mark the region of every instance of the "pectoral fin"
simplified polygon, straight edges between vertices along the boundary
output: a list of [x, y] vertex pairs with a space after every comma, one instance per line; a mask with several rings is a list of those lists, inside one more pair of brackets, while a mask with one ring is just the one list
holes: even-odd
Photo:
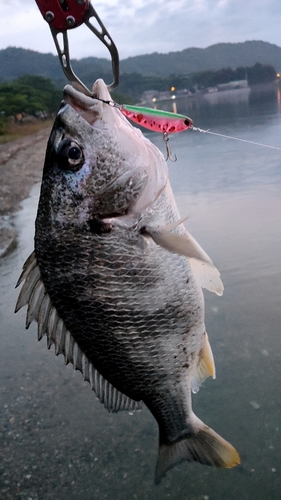
[[173, 253], [176, 253], [187, 257], [190, 259], [190, 263], [195, 279], [198, 281], [202, 288], [205, 288], [219, 295], [222, 295], [224, 289], [219, 272], [212, 262], [210, 258], [191, 234], [185, 229], [184, 234], [176, 234], [170, 232], [185, 220], [185, 218], [162, 227], [154, 228], [148, 225], [145, 229], [146, 233], [148, 233], [156, 244]]
[[175, 253], [185, 256], [189, 258], [195, 258], [207, 262], [212, 263], [210, 258], [197, 242], [185, 228], [185, 234], [179, 234], [171, 233], [171, 231], [181, 224], [186, 218], [180, 220], [166, 225], [162, 227], [158, 227], [154, 228], [148, 225], [145, 229], [147, 233], [151, 236], [155, 243], [169, 251]]
[[223, 295], [224, 287], [220, 277], [220, 274], [216, 267], [210, 262], [205, 262], [201, 260], [194, 258], [190, 258], [189, 261], [193, 274], [195, 278], [202, 288], [205, 288], [210, 291], [215, 293], [220, 296]]

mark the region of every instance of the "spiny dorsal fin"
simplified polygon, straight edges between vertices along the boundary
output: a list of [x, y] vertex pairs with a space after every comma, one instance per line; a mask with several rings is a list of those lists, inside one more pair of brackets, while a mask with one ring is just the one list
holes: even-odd
[[47, 337], [47, 345], [49, 350], [54, 343], [56, 355], [63, 354], [65, 359], [65, 364], [72, 363], [75, 370], [79, 370], [82, 373], [84, 380], [89, 382], [92, 389], [103, 405], [111, 412], [117, 412], [121, 410], [135, 411], [142, 408], [142, 403], [133, 400], [119, 391], [102, 376], [95, 368], [82, 351], [58, 314], [55, 307], [53, 306], [42, 281], [39, 267], [37, 264], [35, 253], [33, 251], [23, 267], [22, 273], [18, 281], [17, 286], [24, 281], [16, 306], [15, 313], [23, 306], [28, 305], [26, 320], [26, 327], [27, 329], [33, 320], [38, 321], [38, 340], [42, 339], [45, 334]]
[[205, 332], [204, 339], [204, 346], [200, 358], [195, 374], [191, 381], [191, 387], [193, 393], [197, 393], [200, 387], [205, 380], [210, 376], [214, 379], [216, 378], [216, 374], [214, 360], [212, 350], [209, 342], [207, 333]]
[[34, 291], [34, 289], [40, 278], [40, 271], [38, 266], [37, 265], [33, 265], [29, 267], [28, 266], [29, 271], [24, 278], [25, 280], [19, 295], [16, 305], [15, 312], [16, 312], [22, 307], [28, 304], [31, 296]]
[[36, 266], [37, 264], [35, 253], [34, 251], [33, 251], [24, 263], [22, 272], [17, 282], [16, 287], [16, 289], [27, 276], [32, 269], [32, 268]]
[[182, 223], [186, 218], [173, 222], [164, 226], [155, 228], [150, 226], [145, 227], [145, 231], [149, 234], [156, 244], [171, 252], [188, 257], [195, 278], [203, 289], [205, 288], [219, 295], [222, 295], [224, 287], [220, 278], [220, 274], [210, 258], [191, 234], [184, 228], [184, 234], [176, 234], [170, 232]]

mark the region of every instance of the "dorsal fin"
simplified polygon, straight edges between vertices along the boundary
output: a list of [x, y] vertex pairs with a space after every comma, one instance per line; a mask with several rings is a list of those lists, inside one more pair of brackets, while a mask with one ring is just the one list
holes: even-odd
[[92, 389], [102, 404], [111, 412], [117, 412], [121, 410], [135, 411], [142, 408], [142, 403], [133, 400], [119, 391], [100, 374], [82, 351], [53, 306], [42, 281], [39, 267], [37, 263], [35, 254], [33, 251], [23, 266], [23, 270], [16, 286], [24, 281], [23, 285], [16, 304], [15, 313], [23, 306], [28, 305], [26, 320], [26, 329], [34, 319], [38, 324], [38, 340], [42, 339], [45, 334], [47, 337], [47, 345], [49, 349], [54, 343], [56, 355], [63, 354], [65, 359], [65, 364], [72, 363], [75, 370], [79, 370], [82, 373], [84, 380], [89, 382]]

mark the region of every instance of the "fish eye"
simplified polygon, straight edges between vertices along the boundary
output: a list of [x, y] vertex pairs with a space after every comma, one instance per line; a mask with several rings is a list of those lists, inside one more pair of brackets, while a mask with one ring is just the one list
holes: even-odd
[[59, 145], [57, 151], [58, 166], [64, 170], [69, 170], [75, 172], [79, 170], [82, 166], [84, 161], [84, 157], [82, 149], [76, 142], [69, 139], [64, 139]]
[[79, 160], [81, 157], [82, 153], [81, 149], [77, 146], [71, 146], [68, 151], [68, 158], [72, 160]]

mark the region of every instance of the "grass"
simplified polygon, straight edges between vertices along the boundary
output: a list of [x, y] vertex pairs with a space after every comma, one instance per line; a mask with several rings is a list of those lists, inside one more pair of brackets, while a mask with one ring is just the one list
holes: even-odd
[[35, 133], [41, 130], [52, 126], [53, 122], [52, 118], [44, 121], [38, 121], [30, 123], [17, 123], [13, 122], [7, 123], [2, 127], [0, 127], [1, 132], [0, 137], [0, 144], [5, 144], [3, 143], [11, 142], [15, 140]]

